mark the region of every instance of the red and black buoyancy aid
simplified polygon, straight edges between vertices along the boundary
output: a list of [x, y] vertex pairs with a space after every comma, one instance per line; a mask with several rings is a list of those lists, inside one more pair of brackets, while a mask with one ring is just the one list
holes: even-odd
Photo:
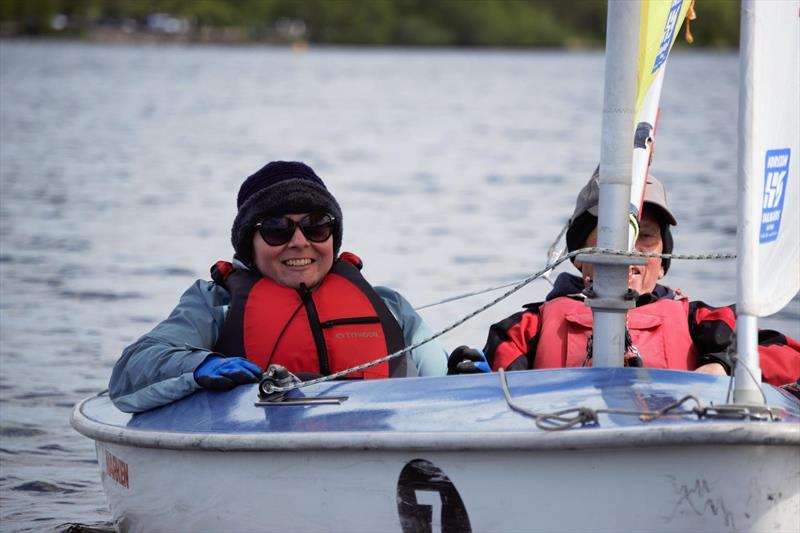
[[[211, 269], [212, 279], [230, 292], [229, 311], [214, 350], [228, 356], [243, 356], [263, 368], [279, 363], [293, 373], [331, 374], [381, 357], [405, 347], [402, 329], [385, 303], [360, 273], [361, 260], [353, 254], [345, 252], [335, 261], [331, 270], [315, 290], [289, 288], [250, 270], [234, 268], [230, 262], [219, 261]], [[399, 357], [390, 361], [350, 374], [346, 378], [372, 378], [403, 377], [407, 375], [407, 357]]]
[[[661, 299], [653, 303], [632, 309], [627, 312], [626, 325], [646, 367], [686, 370], [695, 370], [697, 353], [687, 327], [688, 300]], [[587, 340], [593, 332], [593, 312], [583, 301], [565, 296], [545, 302], [539, 309], [541, 324], [538, 336], [538, 343], [533, 368], [544, 368], [577, 367], [584, 365], [587, 354]]]

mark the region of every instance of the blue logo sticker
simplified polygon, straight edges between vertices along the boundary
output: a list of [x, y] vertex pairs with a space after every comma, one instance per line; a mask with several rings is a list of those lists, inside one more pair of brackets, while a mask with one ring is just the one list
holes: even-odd
[[760, 244], [776, 241], [779, 233], [790, 162], [790, 148], [782, 148], [784, 149], [767, 150], [765, 160], [765, 173], [759, 239]]
[[669, 11], [662, 38], [659, 48], [659, 52], [656, 57], [651, 73], [655, 73], [666, 60], [668, 56], [671, 44], [673, 41], [674, 35], [677, 28], [677, 24], [683, 0], [673, 0], [672, 5]]

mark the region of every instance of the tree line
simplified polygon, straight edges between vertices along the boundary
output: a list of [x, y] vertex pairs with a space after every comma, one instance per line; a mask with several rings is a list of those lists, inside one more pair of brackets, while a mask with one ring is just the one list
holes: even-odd
[[[606, 0], [1, 0], [0, 5], [0, 34], [7, 36], [45, 36], [59, 33], [77, 37], [85, 36], [97, 28], [120, 28], [132, 33], [151, 31], [186, 33], [189, 39], [203, 30], [218, 28], [235, 29], [241, 41], [287, 41], [302, 40], [308, 43], [354, 45], [509, 47], [601, 47], [605, 37]], [[690, 26], [696, 45], [730, 47], [738, 46], [739, 0], [696, 0], [695, 10], [699, 18]], [[165, 16], [172, 17], [181, 24], [164, 25]]]

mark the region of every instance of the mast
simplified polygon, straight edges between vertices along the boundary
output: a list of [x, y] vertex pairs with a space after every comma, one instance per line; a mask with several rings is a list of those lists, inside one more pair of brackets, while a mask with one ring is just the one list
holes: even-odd
[[[628, 249], [628, 228], [632, 167], [631, 151], [636, 113], [637, 81], [637, 67], [639, 39], [640, 2], [608, 2], [603, 113], [602, 117], [598, 220], [598, 247], [619, 250]], [[624, 366], [626, 313], [634, 304], [626, 298], [630, 257], [594, 256], [580, 259], [594, 265], [593, 289], [595, 296], [587, 301], [594, 313], [593, 340], [593, 367]]]
[[[756, 196], [752, 190], [752, 185], [746, 177], [753, 165], [753, 153], [749, 148], [753, 129], [752, 80], [754, 76], [755, 2], [743, 0], [741, 6], [740, 37], [740, 73], [738, 147], [738, 204], [740, 213], [751, 213], [758, 209]], [[757, 385], [761, 380], [760, 362], [757, 347], [757, 316], [749, 312], [740, 305], [737, 319], [736, 334], [738, 362], [734, 390], [734, 403], [754, 403], [761, 400]], [[754, 218], [745, 216], [741, 220], [737, 234], [737, 303], [741, 304], [745, 294], [754, 294], [757, 290], [757, 271], [758, 265], [755, 254], [747, 252], [758, 230]], [[745, 365], [753, 375], [753, 379], [746, 375], [746, 370], [739, 366]]]

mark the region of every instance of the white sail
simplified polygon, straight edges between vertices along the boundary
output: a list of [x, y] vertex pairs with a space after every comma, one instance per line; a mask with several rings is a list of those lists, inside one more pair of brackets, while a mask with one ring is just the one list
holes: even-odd
[[636, 110], [631, 188], [631, 204], [637, 208], [640, 216], [648, 172], [651, 161], [661, 93], [668, 56], [691, 4], [690, 0], [653, 0], [641, 3], [641, 15], [639, 23], [639, 52], [637, 78]]
[[742, 22], [739, 119], [739, 206], [738, 251], [739, 284], [736, 310], [740, 315], [765, 316], [777, 312], [787, 304], [800, 289], [800, 101], [800, 65], [798, 58], [800, 47], [800, 0], [744, 0], [742, 4]]
[[751, 403], [760, 401], [761, 370], [757, 345], [758, 317], [774, 313], [786, 305], [800, 288], [800, 180], [798, 174], [800, 131], [800, 0], [743, 0], [741, 6], [738, 188], [737, 269], [737, 363], [734, 396], [736, 403]]

